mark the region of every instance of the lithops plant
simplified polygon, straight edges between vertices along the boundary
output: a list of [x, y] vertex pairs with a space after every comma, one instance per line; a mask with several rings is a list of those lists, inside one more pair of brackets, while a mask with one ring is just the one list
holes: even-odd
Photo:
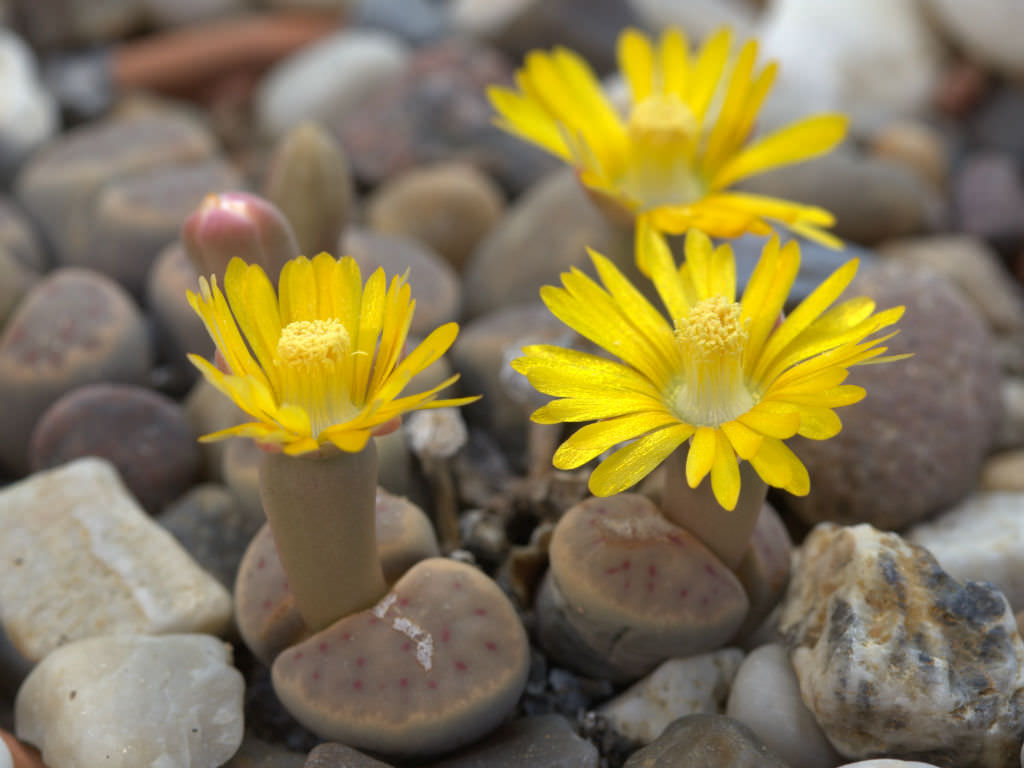
[[440, 753], [472, 742], [497, 725], [513, 707], [523, 689], [530, 663], [526, 634], [514, 609], [494, 582], [472, 566], [442, 558], [430, 558], [412, 567], [376, 606], [343, 619], [280, 654], [272, 667], [273, 688], [295, 718], [318, 734], [355, 747], [394, 756], [421, 756]]
[[[309, 630], [299, 614], [277, 551], [269, 525], [264, 525], [249, 544], [238, 571], [234, 590], [236, 621], [243, 639], [256, 656], [269, 665], [281, 650], [309, 635]], [[383, 577], [391, 585], [413, 565], [421, 560], [439, 555], [438, 543], [429, 519], [420, 508], [405, 498], [395, 496], [378, 487], [376, 494], [375, 519], [376, 550]]]
[[738, 579], [693, 535], [669, 522], [650, 500], [638, 494], [621, 494], [604, 499], [591, 498], [573, 507], [559, 521], [550, 543], [550, 565], [536, 602], [539, 640], [550, 655], [561, 663], [587, 674], [622, 682], [634, 680], [672, 656], [688, 656], [720, 647], [731, 639], [748, 613], [748, 598]]

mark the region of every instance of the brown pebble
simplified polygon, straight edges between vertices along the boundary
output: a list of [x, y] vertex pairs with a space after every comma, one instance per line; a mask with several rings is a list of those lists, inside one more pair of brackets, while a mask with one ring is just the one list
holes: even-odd
[[954, 117], [964, 116], [976, 106], [988, 91], [989, 83], [988, 75], [979, 64], [969, 61], [961, 61], [948, 69], [944, 74], [936, 89], [935, 103], [939, 110]]

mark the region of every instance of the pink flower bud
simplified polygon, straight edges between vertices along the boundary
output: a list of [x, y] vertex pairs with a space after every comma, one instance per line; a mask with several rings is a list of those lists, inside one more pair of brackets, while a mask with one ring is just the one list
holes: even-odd
[[221, 285], [228, 262], [236, 256], [249, 263], [261, 266], [275, 285], [281, 268], [285, 263], [300, 254], [294, 233], [286, 218], [276, 206], [259, 196], [244, 192], [226, 192], [208, 195], [196, 210], [186, 218], [182, 232], [182, 239], [190, 258], [201, 275], [216, 274]]

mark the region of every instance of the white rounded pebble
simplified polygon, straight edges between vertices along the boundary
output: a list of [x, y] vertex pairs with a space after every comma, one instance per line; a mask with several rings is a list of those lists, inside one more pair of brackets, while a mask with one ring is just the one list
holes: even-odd
[[45, 764], [61, 768], [138, 768], [145, 765], [160, 768], [205, 768], [222, 765], [236, 752], [242, 741], [244, 679], [232, 665], [230, 646], [209, 635], [172, 635], [162, 636], [126, 635], [85, 639], [58, 648], [39, 663], [20, 688], [15, 703], [16, 736], [39, 747]]
[[818, 768], [834, 765], [842, 759], [827, 740], [810, 710], [806, 707], [801, 697], [798, 680], [783, 645], [769, 644], [758, 647], [748, 654], [736, 674], [726, 708], [727, 715], [745, 724], [774, 752], [793, 768]]
[[57, 128], [58, 119], [56, 102], [39, 81], [37, 67], [32, 50], [18, 36], [6, 29], [0, 28], [0, 171], [10, 170], [34, 149], [53, 135]]
[[913, 761], [905, 761], [897, 759], [885, 758], [880, 758], [844, 764], [836, 768], [939, 768], [933, 764]]
[[0, 768], [14, 768], [13, 758], [5, 742], [0, 739]]

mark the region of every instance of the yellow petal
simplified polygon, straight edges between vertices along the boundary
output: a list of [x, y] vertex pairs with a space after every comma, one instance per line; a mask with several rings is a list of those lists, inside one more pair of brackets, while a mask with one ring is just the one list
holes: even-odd
[[643, 217], [637, 223], [636, 234], [638, 267], [642, 270], [646, 267], [662, 302], [673, 320], [686, 316], [692, 305], [691, 298], [686, 295], [671, 253], [663, 236], [652, 225], [647, 217]]
[[265, 272], [257, 265], [247, 265], [239, 259], [231, 259], [225, 275], [225, 290], [233, 315], [274, 391], [279, 393], [280, 389], [275, 363], [277, 342], [280, 337], [281, 327], [276, 294]]
[[777, 322], [798, 271], [800, 260], [799, 248], [795, 242], [790, 242], [780, 248], [776, 238], [772, 238], [764, 247], [762, 255], [751, 276], [741, 301], [743, 319], [749, 319], [748, 338], [744, 367], [749, 376], [758, 364], [766, 340]]
[[617, 44], [617, 52], [619, 68], [629, 85], [633, 104], [645, 99], [652, 93], [653, 73], [653, 55], [650, 41], [645, 35], [635, 28], [628, 28], [620, 34]]
[[771, 401], [763, 401], [735, 420], [766, 437], [785, 439], [793, 436], [799, 428], [800, 422], [800, 417], [795, 408], [790, 407]]
[[301, 257], [285, 262], [280, 274], [278, 294], [282, 327], [297, 321], [310, 321], [318, 319], [317, 295], [312, 264], [308, 258]]
[[637, 412], [655, 409], [662, 405], [660, 401], [641, 395], [629, 393], [620, 393], [610, 396], [606, 393], [590, 398], [570, 398], [555, 400], [534, 411], [530, 418], [535, 422], [545, 424], [585, 421], [615, 417]]
[[789, 483], [793, 475], [793, 461], [795, 457], [789, 449], [778, 439], [767, 437], [762, 442], [760, 450], [749, 461], [752, 466], [764, 482], [770, 486], [780, 488]]
[[748, 461], [759, 449], [763, 438], [761, 433], [757, 432], [738, 421], [730, 421], [722, 424], [720, 428], [731, 444], [736, 454]]
[[575, 432], [558, 448], [552, 461], [555, 467], [566, 470], [574, 469], [588, 462], [613, 446], [674, 423], [679, 420], [665, 410], [635, 413], [586, 425]]
[[723, 28], [714, 33], [703, 45], [694, 68], [692, 86], [689, 93], [689, 103], [692, 111], [699, 123], [703, 121], [708, 108], [718, 88], [721, 76], [729, 56], [732, 38], [732, 32], [727, 28]]
[[697, 428], [690, 445], [686, 463], [686, 477], [690, 488], [696, 488], [711, 469], [714, 462], [717, 443], [716, 429], [705, 426]]
[[452, 322], [441, 326], [433, 331], [403, 359], [394, 370], [389, 379], [385, 381], [377, 392], [376, 397], [387, 400], [392, 399], [398, 395], [404, 385], [401, 381], [404, 377], [406, 381], [433, 363], [447, 351], [457, 336], [459, 328], [457, 323]]
[[493, 86], [487, 89], [487, 95], [492, 105], [502, 118], [495, 121], [498, 127], [546, 150], [567, 162], [572, 162], [572, 155], [564, 139], [564, 134], [549, 112], [534, 100], [508, 89]]
[[513, 360], [510, 364], [514, 370], [528, 377], [532, 385], [541, 392], [559, 397], [604, 391], [614, 398], [619, 391], [641, 393], [657, 401], [661, 393], [648, 379], [634, 369], [612, 360], [576, 350], [565, 349], [548, 345], [531, 345], [523, 349], [524, 356]]
[[842, 422], [831, 408], [814, 405], [802, 405], [798, 410], [801, 419], [798, 434], [809, 439], [824, 440], [833, 437], [842, 430]]
[[658, 71], [661, 77], [661, 92], [666, 95], [675, 95], [685, 102], [692, 85], [690, 74], [689, 46], [682, 29], [675, 27], [668, 27], [663, 31], [660, 42], [659, 53], [660, 57]]
[[756, 43], [751, 39], [743, 45], [730, 73], [727, 89], [717, 119], [711, 129], [701, 161], [702, 170], [708, 176], [713, 175], [708, 172], [718, 167], [722, 161], [734, 147], [734, 134], [737, 124], [743, 116], [751, 84], [757, 49]]
[[[390, 286], [385, 295], [379, 344], [374, 361], [374, 367], [368, 393], [375, 398], [385, 385], [388, 379], [398, 371], [399, 361], [402, 355], [415, 309], [415, 301], [411, 299], [411, 289], [404, 275], [392, 278]], [[436, 330], [428, 337], [432, 347], [424, 347], [413, 360], [402, 360], [406, 370], [412, 375], [429, 365], [448, 349], [458, 333], [458, 325], [450, 324], [440, 333]], [[433, 352], [433, 346], [443, 339], [447, 339], [447, 345], [434, 357], [420, 367], [421, 359], [427, 359]]]
[[617, 451], [599, 465], [590, 476], [589, 487], [592, 493], [597, 496], [609, 496], [623, 491], [633, 486], [659, 465], [670, 453], [681, 445], [692, 433], [694, 428], [688, 425], [679, 424], [655, 431], [644, 436]]
[[841, 142], [846, 133], [848, 122], [847, 116], [836, 114], [824, 114], [812, 116], [789, 125], [764, 137], [740, 152], [722, 166], [712, 183], [713, 188], [720, 189], [731, 185], [740, 180], [770, 169], [808, 159], [828, 152]]
[[740, 492], [740, 475], [737, 460], [729, 441], [724, 434], [716, 432], [716, 447], [714, 457], [714, 462], [711, 468], [711, 482], [713, 494], [720, 505], [725, 509], [731, 511], [735, 508]]

